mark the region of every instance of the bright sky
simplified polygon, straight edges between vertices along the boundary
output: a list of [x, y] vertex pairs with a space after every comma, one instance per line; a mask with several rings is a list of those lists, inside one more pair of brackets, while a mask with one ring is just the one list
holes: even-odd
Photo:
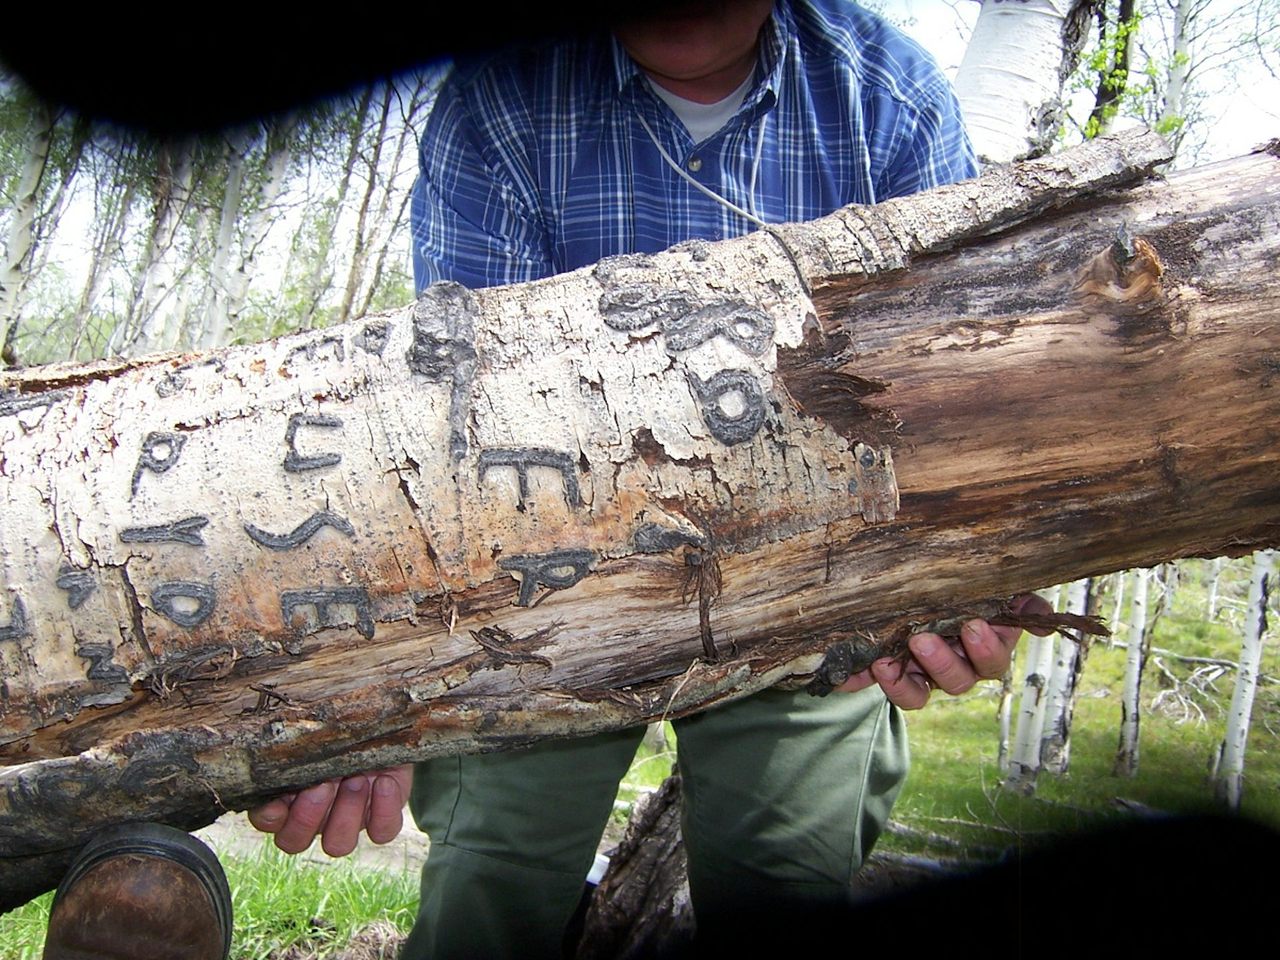
[[[1280, 135], [1280, 80], [1270, 74], [1261, 63], [1255, 62], [1244, 65], [1229, 88], [1221, 87], [1211, 92], [1208, 108], [1214, 119], [1214, 136], [1198, 160], [1203, 163], [1244, 154], [1260, 143]], [[962, 58], [968, 37], [981, 5], [975, 0], [867, 0], [866, 6], [879, 9], [933, 54], [943, 69], [953, 76]]]

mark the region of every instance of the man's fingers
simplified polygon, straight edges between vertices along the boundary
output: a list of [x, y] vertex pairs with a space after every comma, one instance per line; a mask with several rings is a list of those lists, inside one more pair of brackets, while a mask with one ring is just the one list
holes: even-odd
[[283, 798], [278, 798], [248, 811], [247, 815], [251, 824], [260, 831], [274, 834], [284, 826], [290, 810], [290, 803]]
[[851, 675], [842, 684], [835, 688], [836, 692], [851, 693], [857, 692], [877, 683], [877, 679], [870, 668]]
[[[1047, 616], [1053, 613], [1053, 608], [1047, 601], [1035, 594], [1025, 594], [1014, 598], [1011, 604], [1011, 609], [1014, 614], [1022, 614], [1040, 616]], [[1036, 628], [1029, 631], [1038, 636], [1047, 636], [1054, 631], [1049, 628]], [[1015, 631], [1020, 635], [1019, 628], [1011, 627], [1001, 628], [1008, 631]], [[1017, 634], [1012, 639], [1017, 640]]]
[[939, 636], [931, 633], [920, 633], [909, 638], [908, 645], [915, 659], [935, 686], [953, 695], [969, 690], [980, 679], [964, 654], [954, 649]]
[[369, 810], [366, 832], [371, 841], [378, 844], [390, 842], [399, 834], [403, 824], [402, 810], [407, 798], [407, 785], [391, 772], [381, 773], [372, 780], [372, 797]]
[[369, 779], [366, 775], [361, 774], [343, 779], [336, 792], [326, 821], [323, 827], [322, 848], [326, 854], [332, 857], [342, 857], [352, 852], [357, 845], [360, 833], [365, 826], [371, 793]]
[[286, 825], [275, 832], [275, 846], [288, 853], [299, 853], [307, 849], [324, 826], [338, 788], [338, 781], [329, 781], [299, 792], [291, 805]]
[[888, 658], [875, 661], [872, 665], [871, 671], [888, 699], [901, 709], [910, 710], [919, 709], [926, 705], [930, 696], [931, 688], [928, 678], [918, 671], [910, 667], [904, 672], [896, 661]]
[[1019, 628], [997, 628], [980, 619], [967, 621], [961, 628], [961, 643], [973, 670], [979, 678], [992, 679], [1002, 676], [1008, 668], [1011, 661], [1011, 652], [1021, 632]]

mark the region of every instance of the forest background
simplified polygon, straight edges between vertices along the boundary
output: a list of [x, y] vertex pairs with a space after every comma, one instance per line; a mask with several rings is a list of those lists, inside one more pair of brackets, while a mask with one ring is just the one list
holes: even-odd
[[[6, 366], [176, 350], [210, 349], [330, 325], [409, 302], [413, 296], [408, 243], [408, 197], [416, 171], [416, 143], [445, 66], [435, 63], [344, 95], [218, 133], [166, 140], [92, 121], [39, 99], [0, 63], [0, 343]], [[1140, 573], [1120, 574], [1061, 593], [1060, 604], [1101, 610], [1115, 625], [1118, 641], [1076, 658], [1068, 738], [1050, 765], [1044, 717], [1019, 734], [1019, 714], [1039, 692], [1066, 645], [1023, 645], [1018, 673], [997, 686], [933, 707], [913, 720], [916, 759], [912, 782], [897, 812], [888, 849], [921, 865], [993, 855], [1042, 833], [1072, 828], [1120, 809], [1184, 809], [1224, 801], [1280, 826], [1280, 665], [1263, 612], [1277, 608], [1265, 590], [1273, 559], [1187, 562], [1158, 570], [1138, 605]], [[1055, 149], [1121, 126], [1145, 123], [1168, 135], [1178, 150], [1173, 166], [1188, 167], [1243, 153], [1280, 132], [1280, 2], [1273, 0], [1110, 0], [1098, 4], [1079, 66], [1064, 82], [1065, 113], [1052, 132]], [[375, 896], [359, 874], [354, 893], [335, 883], [312, 896], [291, 885], [261, 907], [265, 925], [243, 924], [236, 955], [265, 956], [291, 941], [344, 943], [353, 929], [377, 914], [407, 919], [414, 893], [412, 879]], [[950, 73], [960, 64], [981, 5], [970, 0], [887, 0], [872, 3], [925, 45]], [[1248, 774], [1236, 782], [1234, 803], [1219, 770], [1242, 659], [1241, 645], [1251, 623], [1259, 626]], [[665, 774], [670, 746], [657, 741], [640, 762], [619, 800], [620, 817]], [[276, 870], [292, 869], [261, 859], [238, 893], [240, 916]], [[37, 940], [10, 941], [0, 932], [0, 957], [27, 955]], [[284, 899], [307, 903], [299, 920], [279, 906]], [[1138, 716], [1145, 716], [1142, 763], [1137, 754]], [[6, 927], [40, 926], [38, 903], [29, 918]], [[350, 902], [342, 921], [326, 905]]]

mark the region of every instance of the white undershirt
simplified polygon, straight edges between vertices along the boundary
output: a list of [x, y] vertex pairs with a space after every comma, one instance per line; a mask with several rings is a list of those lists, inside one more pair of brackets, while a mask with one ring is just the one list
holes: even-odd
[[723, 99], [714, 103], [706, 104], [686, 99], [675, 94], [646, 77], [652, 89], [673, 111], [689, 132], [695, 143], [700, 143], [719, 131], [737, 111], [745, 99], [754, 77], [752, 71], [740, 86]]

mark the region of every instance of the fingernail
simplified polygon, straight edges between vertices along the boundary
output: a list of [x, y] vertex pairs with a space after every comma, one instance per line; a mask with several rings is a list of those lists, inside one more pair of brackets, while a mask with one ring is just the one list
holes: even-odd
[[927, 657], [932, 655], [938, 648], [938, 641], [931, 635], [925, 634], [917, 635], [913, 645], [913, 649], [916, 654]]
[[380, 777], [375, 780], [373, 789], [376, 795], [383, 797], [390, 797], [399, 791], [397, 785], [390, 777]]
[[363, 793], [366, 781], [363, 777], [352, 777], [343, 781], [341, 785], [342, 789], [349, 792]]

